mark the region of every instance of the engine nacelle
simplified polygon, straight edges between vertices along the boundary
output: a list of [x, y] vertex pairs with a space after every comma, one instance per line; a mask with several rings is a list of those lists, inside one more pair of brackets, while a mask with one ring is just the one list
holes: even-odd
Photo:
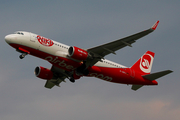
[[34, 73], [36, 76], [37, 77], [42, 79], [49, 80], [53, 78], [53, 72], [50, 70], [46, 68], [39, 66], [37, 68], [36, 66]]
[[77, 60], [86, 60], [88, 56], [88, 52], [80, 48], [73, 46], [71, 46], [68, 51], [70, 57]]

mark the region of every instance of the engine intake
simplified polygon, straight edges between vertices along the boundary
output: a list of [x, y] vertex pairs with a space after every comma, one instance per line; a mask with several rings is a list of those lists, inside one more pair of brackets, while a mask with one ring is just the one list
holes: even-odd
[[49, 80], [53, 78], [53, 72], [50, 70], [46, 68], [39, 66], [37, 68], [36, 66], [34, 73], [36, 76], [37, 77], [42, 79]]
[[80, 61], [86, 60], [88, 56], [88, 52], [80, 48], [73, 46], [72, 46], [68, 49], [68, 53], [70, 57], [77, 60], [82, 60]]

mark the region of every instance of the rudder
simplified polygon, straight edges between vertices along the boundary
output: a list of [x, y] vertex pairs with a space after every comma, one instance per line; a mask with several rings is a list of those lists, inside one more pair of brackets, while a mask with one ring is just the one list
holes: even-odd
[[148, 51], [131, 67], [131, 69], [140, 73], [141, 75], [145, 75], [150, 74], [152, 66], [155, 53], [151, 52], [152, 51]]

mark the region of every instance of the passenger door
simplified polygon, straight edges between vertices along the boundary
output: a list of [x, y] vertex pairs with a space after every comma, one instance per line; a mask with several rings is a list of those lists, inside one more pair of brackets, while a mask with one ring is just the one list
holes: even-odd
[[30, 46], [35, 49], [39, 50], [39, 43], [38, 45], [37, 35], [36, 34], [30, 33]]

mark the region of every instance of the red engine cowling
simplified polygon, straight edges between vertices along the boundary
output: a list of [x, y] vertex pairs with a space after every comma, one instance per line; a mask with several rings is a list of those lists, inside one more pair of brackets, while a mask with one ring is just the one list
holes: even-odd
[[68, 51], [70, 57], [77, 60], [86, 60], [88, 56], [88, 52], [80, 48], [73, 46], [71, 46]]
[[42, 79], [49, 80], [53, 78], [53, 72], [50, 70], [46, 68], [39, 66], [37, 68], [36, 66], [34, 73], [36, 76], [37, 77]]

